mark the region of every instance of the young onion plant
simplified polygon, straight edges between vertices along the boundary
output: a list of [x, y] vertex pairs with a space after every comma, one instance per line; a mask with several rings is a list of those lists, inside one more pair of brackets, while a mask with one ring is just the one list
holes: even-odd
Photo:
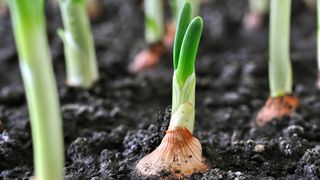
[[188, 1], [183, 7], [178, 22], [174, 45], [174, 65], [173, 86], [172, 109], [172, 114], [169, 127], [159, 147], [150, 154], [140, 160], [136, 167], [137, 171], [141, 174], [146, 176], [159, 175], [160, 171], [165, 171], [169, 172], [171, 177], [185, 177], [195, 172], [202, 172], [207, 170], [207, 167], [202, 156], [202, 149], [199, 140], [192, 135], [194, 126], [195, 110], [195, 90], [196, 80], [194, 64], [202, 31], [203, 25], [202, 19], [199, 17], [192, 19], [191, 9], [191, 5]]
[[59, 0], [59, 4], [63, 20], [64, 30], [60, 29], [58, 33], [64, 43], [64, 49], [66, 61], [67, 75], [67, 79], [66, 81], [69, 86], [73, 86], [77, 87], [88, 88], [92, 87], [94, 83], [98, 80], [99, 76], [97, 62], [93, 40], [92, 34], [91, 32], [87, 9], [87, 0]]
[[44, 0], [8, 0], [11, 15], [15, 39], [19, 57], [20, 68], [26, 93], [30, 117], [33, 142], [34, 161], [35, 169], [35, 175], [37, 180], [63, 180], [63, 175], [64, 153], [61, 116], [60, 111], [57, 91], [48, 44], [46, 33], [44, 10]]
[[271, 0], [270, 28], [269, 45], [269, 83], [271, 95], [268, 99], [264, 107], [260, 111], [257, 116], [256, 121], [257, 125], [261, 127], [272, 120], [272, 119], [290, 115], [292, 113], [293, 113], [298, 105], [298, 99], [292, 95], [292, 71], [289, 54], [290, 22], [290, 18], [291, 0]]
[[145, 69], [150, 68], [157, 64], [160, 58], [165, 51], [165, 47], [162, 42], [165, 28], [164, 29], [163, 8], [163, 2], [159, 0], [144, 0], [145, 26], [145, 40], [147, 44], [147, 47], [137, 55], [131, 64], [130, 63], [129, 69], [132, 73], [136, 73], [140, 72]]

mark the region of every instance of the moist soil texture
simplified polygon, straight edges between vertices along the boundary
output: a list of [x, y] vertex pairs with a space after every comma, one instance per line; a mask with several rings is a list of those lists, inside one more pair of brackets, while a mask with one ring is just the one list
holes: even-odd
[[[204, 20], [204, 30], [196, 63], [197, 82], [196, 91], [196, 119], [194, 135], [201, 141], [204, 156], [209, 167], [208, 172], [192, 174], [189, 179], [318, 179], [320, 175], [320, 94], [315, 85], [317, 73], [316, 56], [316, 13], [305, 6], [302, 0], [294, 0], [292, 7], [291, 40], [291, 57], [294, 79], [294, 94], [299, 97], [300, 104], [296, 112], [291, 117], [275, 120], [263, 128], [256, 128], [253, 123], [258, 110], [262, 107], [269, 94], [268, 79], [268, 16], [264, 19], [266, 23], [259, 30], [248, 32], [242, 27], [242, 20], [248, 8], [246, 1], [232, 0], [208, 0], [203, 2], [200, 13]], [[162, 57], [159, 65], [138, 75], [131, 75], [127, 69], [129, 63], [139, 51], [145, 47], [143, 29], [143, 14], [140, 0], [103, 0], [100, 6], [103, 10], [102, 15], [94, 20], [92, 26], [101, 78], [92, 90], [84, 90], [65, 87], [65, 69], [63, 51], [63, 45], [55, 30], [62, 26], [58, 8], [49, 2], [46, 5], [47, 26], [54, 67], [60, 98], [63, 121], [65, 148], [65, 179], [89, 179], [93, 180], [106, 179], [148, 179], [136, 173], [135, 166], [140, 159], [155, 149], [160, 144], [170, 119], [172, 67], [172, 48]], [[0, 179], [27, 179], [34, 175], [31, 133], [24, 91], [22, 83], [9, 15], [0, 17]], [[149, 177], [149, 179], [158, 179], [165, 175], [160, 173], [158, 177]]]

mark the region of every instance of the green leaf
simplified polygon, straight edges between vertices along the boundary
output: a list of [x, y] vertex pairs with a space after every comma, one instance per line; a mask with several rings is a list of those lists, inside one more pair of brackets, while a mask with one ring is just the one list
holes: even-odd
[[15, 25], [17, 21], [21, 21], [22, 24], [24, 24], [24, 26], [28, 26], [28, 24], [35, 23], [33, 24], [42, 23], [44, 19], [42, 16], [43, 11], [44, 13], [43, 5], [44, 7], [44, 0], [9, 0], [7, 1], [9, 5], [10, 11], [14, 11], [16, 13], [12, 13], [14, 17], [11, 17]]
[[176, 70], [178, 67], [179, 58], [181, 50], [182, 42], [189, 24], [191, 20], [192, 16], [192, 10], [190, 2], [186, 2], [188, 3], [185, 3], [180, 13], [177, 25], [177, 28], [174, 43], [174, 69]]
[[190, 23], [183, 39], [179, 58], [177, 70], [177, 78], [181, 86], [183, 85], [186, 80], [194, 71], [194, 66], [197, 52], [202, 32], [203, 26], [203, 22], [201, 17], [196, 17]]

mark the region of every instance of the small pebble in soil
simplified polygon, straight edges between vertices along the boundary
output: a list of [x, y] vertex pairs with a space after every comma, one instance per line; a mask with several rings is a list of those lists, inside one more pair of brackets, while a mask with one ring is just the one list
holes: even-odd
[[254, 151], [257, 153], [261, 153], [265, 151], [265, 146], [261, 144], [257, 144], [254, 148]]
[[224, 104], [229, 105], [231, 106], [236, 105], [242, 104], [243, 100], [243, 98], [238, 94], [240, 93], [232, 92], [226, 92], [228, 93], [224, 93], [226, 94], [222, 97]]

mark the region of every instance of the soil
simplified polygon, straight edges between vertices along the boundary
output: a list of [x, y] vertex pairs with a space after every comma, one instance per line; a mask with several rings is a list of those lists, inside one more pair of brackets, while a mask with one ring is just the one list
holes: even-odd
[[[291, 56], [294, 78], [294, 93], [300, 98], [300, 106], [294, 115], [275, 121], [263, 128], [257, 128], [252, 123], [258, 110], [262, 107], [268, 96], [268, 25], [254, 32], [245, 32], [241, 24], [247, 8], [246, 1], [232, 0], [215, 0], [202, 5], [201, 13], [205, 26], [196, 64], [197, 79], [195, 136], [201, 141], [203, 153], [210, 167], [208, 172], [192, 174], [191, 179], [318, 179], [320, 175], [320, 94], [315, 85], [317, 72], [316, 59], [316, 14], [306, 8], [301, 0], [293, 0], [291, 40]], [[169, 122], [170, 114], [172, 66], [172, 51], [170, 50], [163, 56], [161, 62], [156, 68], [137, 75], [131, 75], [127, 69], [128, 63], [145, 45], [143, 38], [143, 14], [139, 0], [104, 0], [102, 6], [104, 10], [102, 16], [94, 21], [92, 25], [100, 71], [101, 79], [91, 91], [65, 87], [65, 72], [63, 46], [56, 33], [56, 29], [62, 26], [58, 9], [47, 3], [47, 25], [54, 66], [61, 102], [61, 108], [64, 124], [65, 156], [65, 179], [146, 179], [135, 173], [135, 163], [159, 145]], [[32, 141], [25, 97], [18, 65], [18, 61], [11, 30], [10, 18], [0, 16], [0, 122], [0, 179], [26, 179], [33, 175]]]

